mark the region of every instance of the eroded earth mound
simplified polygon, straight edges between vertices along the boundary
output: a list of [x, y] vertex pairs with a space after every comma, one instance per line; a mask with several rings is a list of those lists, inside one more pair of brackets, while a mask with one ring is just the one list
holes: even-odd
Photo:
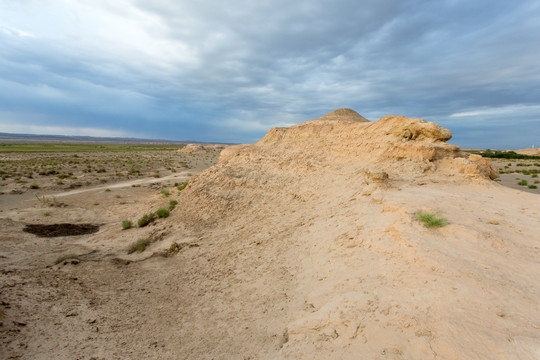
[[[501, 187], [491, 180], [498, 176], [497, 169], [485, 158], [462, 153], [458, 147], [445, 142], [451, 138], [451, 131], [432, 123], [400, 116], [388, 116], [370, 123], [353, 110], [336, 110], [318, 119], [287, 128], [274, 128], [256, 144], [229, 147], [222, 152], [219, 163], [196, 178], [182, 195], [184, 210], [181, 221], [202, 232], [212, 251], [210, 263], [204, 265], [206, 276], [216, 276], [217, 289], [192, 316], [194, 323], [211, 318], [216, 320], [215, 326], [192, 334], [194, 339], [203, 336], [212, 340], [213, 355], [227, 353], [269, 359], [484, 359], [535, 358], [540, 354], [538, 296], [539, 247], [538, 238], [540, 206], [537, 197]], [[417, 211], [431, 212], [447, 219], [447, 225], [438, 229], [428, 229], [414, 217]], [[226, 330], [228, 335], [224, 338], [218, 334]]]
[[[19, 310], [29, 315], [22, 326], [15, 317], [10, 325], [23, 334], [27, 349], [10, 342], [10, 351], [34, 358], [260, 359], [540, 359], [540, 247], [539, 196], [504, 187], [491, 180], [498, 176], [496, 168], [486, 159], [461, 152], [457, 146], [446, 143], [452, 137], [449, 130], [424, 120], [390, 115], [372, 123], [351, 109], [340, 109], [317, 119], [287, 128], [274, 128], [256, 144], [229, 146], [223, 150], [218, 163], [191, 179], [175, 199], [179, 202], [169, 216], [143, 228], [120, 230], [120, 217], [91, 236], [75, 250], [81, 263], [53, 268], [24, 268], [6, 281], [6, 290], [26, 296]], [[420, 210], [444, 219], [442, 228], [428, 228], [415, 216]], [[140, 237], [152, 240], [144, 252], [126, 255], [126, 246]], [[68, 249], [59, 237], [58, 244], [56, 257]], [[164, 201], [160, 193], [150, 206], [156, 208]], [[33, 282], [40, 291], [23, 292]]]

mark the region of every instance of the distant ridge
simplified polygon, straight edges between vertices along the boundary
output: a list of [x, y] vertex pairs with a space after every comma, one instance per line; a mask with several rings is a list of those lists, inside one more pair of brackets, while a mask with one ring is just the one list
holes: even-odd
[[187, 140], [183, 141], [156, 139], [129, 138], [119, 137], [103, 137], [81, 136], [57, 135], [18, 134], [0, 132], [0, 142], [40, 142], [45, 143], [60, 142], [83, 143], [125, 143], [148, 144], [177, 144], [182, 145], [191, 143], [208, 144], [226, 144], [224, 143], [195, 141]]

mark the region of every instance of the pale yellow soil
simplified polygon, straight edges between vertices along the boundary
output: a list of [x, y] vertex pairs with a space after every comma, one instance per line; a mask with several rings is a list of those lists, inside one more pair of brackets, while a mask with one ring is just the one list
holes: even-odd
[[[433, 124], [400, 117], [388, 117], [372, 123], [345, 109], [320, 119], [284, 129], [273, 129], [257, 144], [229, 147], [222, 152], [218, 164], [191, 178], [188, 187], [165, 198], [158, 187], [122, 188], [58, 196], [68, 207], [52, 209], [50, 217], [40, 215], [46, 208], [35, 202], [0, 222], [1, 319], [2, 358], [55, 359], [522, 359], [540, 359], [540, 239], [540, 196], [503, 186], [494, 181], [498, 172], [487, 160], [461, 153], [459, 148], [445, 143], [451, 133]], [[57, 222], [78, 217], [102, 225], [99, 233], [75, 237], [41, 238], [21, 231], [25, 222]], [[136, 220], [142, 214], [166, 205], [171, 198], [179, 201], [171, 216], [143, 228], [121, 230], [120, 221], [125, 218]], [[448, 220], [446, 227], [428, 229], [414, 216], [418, 210], [431, 211]], [[128, 246], [143, 236], [154, 240], [144, 252], [127, 255]], [[53, 265], [58, 256], [72, 252], [80, 257]], [[168, 257], [162, 256], [173, 244], [180, 251]], [[117, 193], [126, 204], [115, 203]]]

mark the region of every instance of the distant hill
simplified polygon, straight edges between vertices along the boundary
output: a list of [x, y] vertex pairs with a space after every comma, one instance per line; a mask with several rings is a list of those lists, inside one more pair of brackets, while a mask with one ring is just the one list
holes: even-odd
[[25, 143], [34, 142], [49, 143], [47, 142], [64, 143], [105, 143], [116, 144], [121, 143], [144, 144], [184, 144], [193, 143], [208, 144], [208, 142], [194, 141], [180, 141], [156, 139], [127, 138], [119, 137], [102, 137], [80, 136], [52, 135], [20, 134], [4, 133], [0, 133], [0, 142], [20, 142]]

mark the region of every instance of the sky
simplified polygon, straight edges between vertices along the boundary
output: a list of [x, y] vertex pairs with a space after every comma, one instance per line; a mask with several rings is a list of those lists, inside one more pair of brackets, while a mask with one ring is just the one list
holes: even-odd
[[433, 121], [451, 130], [454, 137], [450, 142], [466, 148], [509, 148], [540, 147], [540, 0], [474, 0], [231, 0], [227, 1], [207, 0], [0, 0], [0, 132], [100, 136], [238, 143], [254, 143], [273, 127], [288, 126], [316, 118], [338, 108], [351, 108], [372, 121], [387, 115], [401, 115]]

